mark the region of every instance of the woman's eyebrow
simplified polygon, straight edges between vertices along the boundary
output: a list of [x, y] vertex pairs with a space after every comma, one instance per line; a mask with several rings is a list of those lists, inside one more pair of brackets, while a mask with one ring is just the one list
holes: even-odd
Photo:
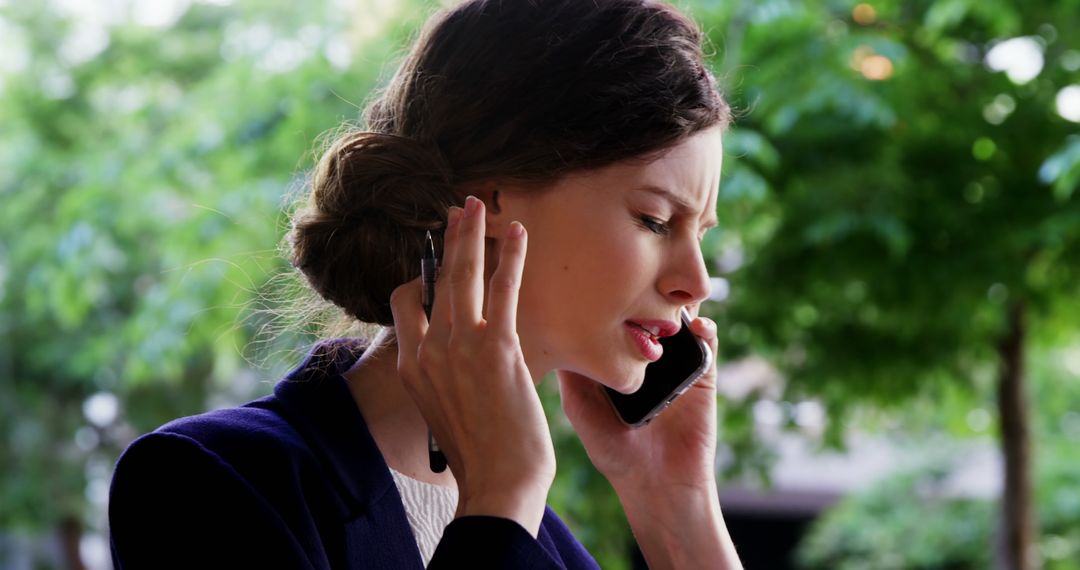
[[[687, 215], [691, 215], [695, 213], [695, 209], [682, 198], [665, 188], [649, 184], [637, 187], [636, 190], [642, 191], [658, 195], [667, 200], [674, 205], [675, 209], [682, 214]], [[719, 224], [714, 212], [705, 222], [701, 224], [704, 229], [713, 228]]]

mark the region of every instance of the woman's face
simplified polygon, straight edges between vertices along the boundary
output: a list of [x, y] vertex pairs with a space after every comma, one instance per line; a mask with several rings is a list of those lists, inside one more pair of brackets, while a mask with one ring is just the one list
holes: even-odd
[[[518, 328], [524, 355], [536, 381], [552, 369], [571, 370], [624, 393], [638, 389], [648, 363], [657, 357], [657, 344], [632, 323], [646, 321], [681, 326], [680, 308], [685, 307], [696, 316], [699, 303], [710, 295], [710, 282], [699, 244], [705, 230], [715, 225], [715, 213], [722, 158], [721, 131], [715, 127], [688, 138], [652, 163], [623, 162], [587, 173], [572, 175], [541, 192], [500, 192], [498, 218], [505, 223], [518, 219], [528, 231], [528, 249], [519, 299]], [[487, 256], [497, 256], [496, 243]]]

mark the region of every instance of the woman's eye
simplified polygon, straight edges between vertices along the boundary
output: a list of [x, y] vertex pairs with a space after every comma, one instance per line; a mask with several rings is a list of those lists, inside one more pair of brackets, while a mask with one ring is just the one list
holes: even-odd
[[640, 216], [641, 223], [649, 230], [660, 235], [668, 235], [670, 232], [670, 227], [667, 222], [662, 222], [648, 216]]

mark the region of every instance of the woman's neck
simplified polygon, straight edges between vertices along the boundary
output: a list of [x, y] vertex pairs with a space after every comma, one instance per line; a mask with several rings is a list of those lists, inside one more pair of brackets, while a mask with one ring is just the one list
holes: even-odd
[[344, 375], [350, 390], [379, 449], [387, 463], [391, 468], [407, 476], [424, 482], [456, 488], [456, 482], [450, 470], [436, 474], [431, 471], [428, 463], [427, 440], [428, 428], [420, 412], [406, 391], [397, 371], [397, 343], [387, 342], [388, 329], [384, 329], [360, 358]]

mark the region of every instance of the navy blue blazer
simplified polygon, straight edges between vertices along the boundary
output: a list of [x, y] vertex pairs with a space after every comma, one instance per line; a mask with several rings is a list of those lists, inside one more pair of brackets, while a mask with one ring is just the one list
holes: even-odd
[[[116, 568], [230, 568], [377, 569], [422, 568], [422, 559], [393, 479], [341, 374], [357, 360], [364, 346], [356, 341], [336, 341], [319, 344], [301, 365], [275, 386], [274, 394], [239, 406], [175, 420], [132, 442], [117, 462], [110, 490], [109, 517], [112, 556]], [[447, 527], [428, 568], [596, 569], [598, 565], [548, 506], [536, 539], [517, 523], [506, 518], [475, 516], [457, 518]]]

